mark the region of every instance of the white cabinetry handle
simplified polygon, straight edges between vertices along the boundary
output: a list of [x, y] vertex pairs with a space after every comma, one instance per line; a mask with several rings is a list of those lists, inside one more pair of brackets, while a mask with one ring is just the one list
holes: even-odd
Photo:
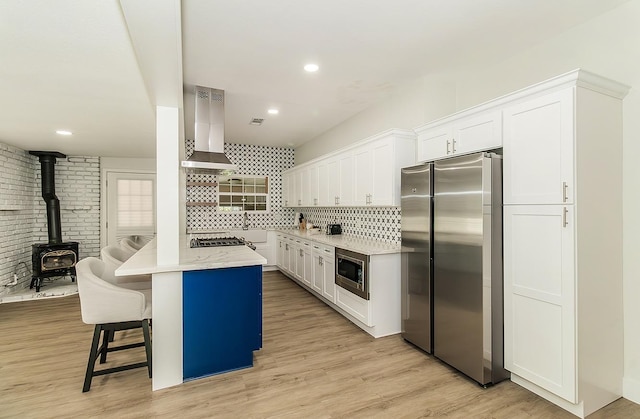
[[448, 140], [447, 139], [446, 152], [447, 155], [450, 154], [450, 141]]
[[567, 202], [568, 200], [568, 196], [567, 192], [568, 188], [567, 182], [563, 182], [563, 202]]
[[318, 258], [319, 264], [321, 267], [323, 264], [323, 258], [321, 257]]
[[452, 141], [452, 153], [456, 153], [456, 141], [454, 138]]
[[318, 199], [316, 198], [314, 198], [313, 203], [314, 201], [314, 205], [318, 205]]
[[567, 217], [568, 211], [567, 207], [564, 207], [563, 210], [563, 227], [567, 227], [568, 223]]

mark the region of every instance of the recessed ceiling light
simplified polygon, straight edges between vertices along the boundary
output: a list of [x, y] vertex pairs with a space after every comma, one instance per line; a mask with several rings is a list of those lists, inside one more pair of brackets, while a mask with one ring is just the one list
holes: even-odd
[[314, 72], [318, 71], [319, 67], [317, 64], [309, 63], [311, 64], [307, 64], [304, 66], [304, 70], [308, 72]]
[[268, 109], [268, 113], [272, 115], [276, 115], [280, 112], [279, 111], [278, 109], [271, 108], [273, 109]]
[[56, 130], [56, 134], [65, 136], [69, 136], [72, 135], [72, 132], [67, 130]]

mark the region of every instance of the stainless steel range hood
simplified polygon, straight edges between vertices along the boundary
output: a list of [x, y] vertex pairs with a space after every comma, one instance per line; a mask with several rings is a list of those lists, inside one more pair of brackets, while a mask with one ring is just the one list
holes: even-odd
[[188, 171], [192, 172], [214, 174], [229, 174], [237, 171], [237, 166], [232, 163], [224, 153], [224, 90], [196, 86], [195, 97], [195, 145], [193, 154], [180, 164]]

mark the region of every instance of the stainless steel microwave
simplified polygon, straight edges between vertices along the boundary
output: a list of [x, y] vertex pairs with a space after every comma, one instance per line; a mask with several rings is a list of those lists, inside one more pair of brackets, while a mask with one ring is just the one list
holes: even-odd
[[335, 283], [341, 287], [364, 299], [369, 300], [369, 256], [347, 250], [346, 249], [336, 248], [335, 254], [336, 260], [336, 264]]

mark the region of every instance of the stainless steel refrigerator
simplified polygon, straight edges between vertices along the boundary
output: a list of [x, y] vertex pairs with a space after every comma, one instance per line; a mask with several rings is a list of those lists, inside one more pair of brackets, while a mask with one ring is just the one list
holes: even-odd
[[401, 174], [401, 235], [402, 245], [401, 264], [402, 268], [401, 286], [402, 334], [403, 338], [429, 353], [432, 352], [432, 229], [433, 182], [432, 180], [433, 164], [426, 164], [402, 169]]
[[[422, 171], [417, 167], [402, 169], [402, 282], [403, 338], [430, 352], [429, 345], [435, 356], [483, 385], [495, 383], [507, 377], [508, 373], [503, 368], [502, 227], [502, 156], [485, 152], [437, 161], [426, 165]], [[429, 199], [418, 200], [416, 196], [412, 196], [413, 184], [419, 185], [414, 176], [429, 177], [423, 182], [432, 186]], [[416, 341], [417, 330], [425, 331], [431, 338], [426, 347]], [[431, 289], [427, 314], [422, 299], [415, 298], [425, 289]], [[414, 243], [429, 243], [429, 256], [416, 250], [427, 248]], [[431, 220], [419, 234], [417, 225], [423, 226], [426, 219]]]

